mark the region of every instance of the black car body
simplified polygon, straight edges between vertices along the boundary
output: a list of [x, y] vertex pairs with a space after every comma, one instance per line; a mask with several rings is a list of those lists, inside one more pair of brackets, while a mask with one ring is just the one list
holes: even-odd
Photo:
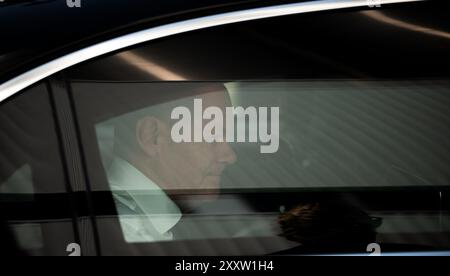
[[[449, 189], [450, 185], [450, 66], [450, 29], [447, 10], [443, 3], [431, 1], [220, 1], [81, 1], [81, 7], [69, 7], [66, 0], [6, 1], [0, 2], [0, 189], [0, 214], [12, 238], [4, 234], [5, 240], [17, 242], [5, 254], [50, 255], [68, 255], [72, 250], [83, 255], [212, 255], [369, 254], [374, 245], [384, 254], [448, 254], [450, 247]], [[245, 106], [276, 106], [280, 108], [279, 148], [275, 155], [261, 155], [253, 143], [232, 144], [237, 160], [223, 171], [220, 191], [214, 200], [198, 205], [204, 195], [194, 188], [175, 192], [170, 196], [182, 209], [184, 226], [169, 240], [137, 240], [126, 237], [117, 201], [107, 175], [108, 153], [115, 131], [107, 122], [130, 111], [161, 103], [218, 86], [226, 87], [234, 104]], [[153, 200], [151, 194], [142, 194], [148, 203]]]

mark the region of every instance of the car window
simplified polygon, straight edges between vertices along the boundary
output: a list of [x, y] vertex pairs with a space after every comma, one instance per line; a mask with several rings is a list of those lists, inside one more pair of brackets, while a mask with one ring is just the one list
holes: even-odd
[[[418, 39], [422, 34], [384, 26], [383, 32], [372, 28], [378, 23], [363, 11], [328, 13], [325, 22], [321, 13], [229, 25], [158, 40], [88, 62], [67, 71], [78, 120], [94, 202], [101, 248], [107, 254], [237, 255], [284, 254], [337, 252], [365, 252], [368, 244], [376, 242], [386, 251], [409, 251], [449, 249], [449, 220], [443, 208], [442, 194], [447, 192], [449, 184], [449, 74], [444, 67], [422, 68], [448, 50], [437, 46], [440, 38]], [[415, 47], [390, 49], [380, 38], [397, 37], [396, 43], [407, 43], [399, 37], [417, 38]], [[356, 46], [366, 49], [374, 43], [386, 50], [383, 54], [375, 51], [361, 63], [364, 53], [355, 51]], [[342, 30], [338, 50], [328, 45], [336, 39], [337, 33], [323, 30], [333, 26]], [[300, 26], [294, 34], [279, 30], [289, 30], [288, 26]], [[353, 35], [352, 28], [356, 28], [360, 36]]]
[[[15, 240], [17, 248], [22, 254], [31, 255], [65, 255], [66, 245], [74, 240], [74, 236], [71, 213], [65, 186], [65, 181], [57, 136], [49, 96], [44, 82], [23, 91], [16, 96], [0, 104], [0, 173], [0, 209], [1, 223], [7, 225], [8, 230]], [[8, 238], [3, 236], [1, 241]]]
[[[182, 240], [251, 237], [280, 237], [284, 234], [279, 216], [290, 210], [283, 203], [295, 204], [295, 194], [313, 189], [336, 190], [371, 188], [384, 189], [447, 186], [449, 179], [447, 170], [449, 145], [446, 138], [450, 126], [447, 108], [450, 103], [448, 81], [324, 81], [193, 83], [93, 83], [76, 82], [72, 84], [79, 108], [95, 113], [87, 126], [92, 133], [108, 185], [106, 189], [111, 190], [124, 240], [130, 243]], [[271, 194], [275, 191], [294, 191], [292, 198], [286, 193], [280, 199], [274, 199], [268, 210], [260, 210], [262, 202], [253, 202], [247, 197], [249, 193]], [[407, 224], [399, 226], [394, 218], [388, 216], [379, 231], [383, 233], [402, 230], [411, 230]], [[208, 107], [215, 107], [220, 120], [213, 131], [213, 117], [204, 118]], [[441, 231], [438, 219], [423, 224], [430, 231]], [[418, 214], [414, 216], [400, 215], [399, 219], [422, 221], [427, 216]], [[370, 224], [373, 218], [354, 205], [363, 218], [364, 223]], [[201, 119], [200, 128], [195, 128], [195, 116]], [[176, 113], [177, 108], [186, 111], [186, 117]], [[198, 129], [201, 140], [194, 142]], [[333, 200], [340, 206], [340, 199], [337, 195]], [[235, 133], [230, 140], [226, 139], [229, 132]], [[280, 242], [276, 245], [281, 247], [290, 245]], [[170, 230], [176, 226], [177, 236]]]

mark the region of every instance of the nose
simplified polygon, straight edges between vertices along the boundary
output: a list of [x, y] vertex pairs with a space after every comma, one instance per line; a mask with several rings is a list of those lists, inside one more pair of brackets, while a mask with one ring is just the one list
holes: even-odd
[[235, 153], [233, 149], [230, 147], [229, 143], [225, 142], [219, 142], [221, 143], [216, 143], [217, 146], [218, 162], [223, 164], [230, 165], [236, 162], [237, 158]]

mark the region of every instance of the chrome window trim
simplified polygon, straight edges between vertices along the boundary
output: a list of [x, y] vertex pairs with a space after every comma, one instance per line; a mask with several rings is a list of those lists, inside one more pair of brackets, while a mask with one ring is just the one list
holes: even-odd
[[348, 8], [368, 6], [376, 3], [382, 5], [396, 3], [423, 1], [421, 0], [381, 0], [377, 1], [369, 0], [320, 0], [318, 1], [312, 1], [288, 4], [277, 5], [230, 12], [186, 20], [150, 28], [114, 38], [76, 51], [55, 59], [47, 63], [41, 65], [7, 81], [0, 85], [0, 102], [29, 86], [51, 75], [74, 65], [99, 56], [134, 45], [160, 38], [195, 30], [227, 24], [287, 15]]

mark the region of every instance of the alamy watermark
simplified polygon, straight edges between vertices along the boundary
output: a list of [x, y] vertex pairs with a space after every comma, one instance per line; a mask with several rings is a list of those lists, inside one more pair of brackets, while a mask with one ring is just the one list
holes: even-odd
[[381, 256], [381, 246], [377, 243], [371, 243], [367, 245], [366, 251], [370, 253], [369, 255], [372, 256]]
[[[81, 6], [81, 0], [66, 0], [66, 3], [69, 8], [80, 8]], [[381, 7], [382, 0], [366, 0], [367, 6], [371, 8], [377, 7]], [[0, 2], [3, 2], [5, 0], [0, 0]]]
[[[240, 106], [234, 107], [225, 107], [225, 115], [220, 107], [210, 106], [203, 110], [203, 104], [202, 99], [194, 99], [194, 115], [189, 108], [182, 106], [175, 107], [171, 113], [171, 119], [178, 120], [173, 126], [171, 130], [171, 137], [173, 141], [177, 143], [186, 142], [205, 142], [209, 143], [218, 142], [248, 142], [255, 143], [259, 141], [264, 144], [260, 146], [260, 153], [274, 153], [278, 151], [279, 143], [279, 107], [255, 107], [251, 106], [246, 108]], [[268, 127], [269, 115], [270, 111], [270, 132]], [[207, 124], [203, 125], [204, 120], [208, 120]], [[235, 127], [235, 118], [237, 122]], [[248, 136], [246, 135], [248, 128]]]
[[382, 0], [366, 0], [367, 5], [369, 8], [380, 7], [381, 7], [381, 4]]
[[66, 252], [71, 253], [67, 256], [81, 256], [81, 246], [77, 243], [69, 243], [66, 248]]
[[69, 8], [80, 8], [81, 6], [81, 0], [66, 0], [66, 3]]

